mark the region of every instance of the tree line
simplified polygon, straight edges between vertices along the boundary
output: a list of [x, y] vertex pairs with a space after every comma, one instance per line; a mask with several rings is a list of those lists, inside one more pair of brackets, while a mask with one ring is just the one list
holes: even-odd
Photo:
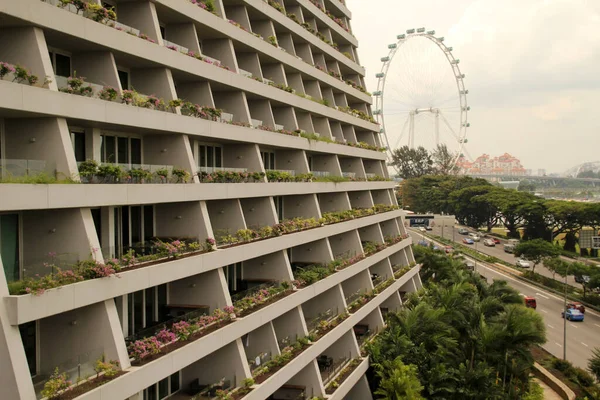
[[[463, 176], [428, 175], [403, 181], [400, 199], [405, 208], [421, 213], [425, 212], [451, 214], [455, 215], [459, 223], [477, 229], [483, 227], [488, 233], [496, 226], [504, 226], [508, 237], [527, 240], [540, 239], [553, 243], [558, 235], [565, 235], [564, 251], [575, 252], [579, 232], [585, 228], [590, 228], [597, 232], [600, 228], [600, 203], [587, 203], [546, 199], [540, 198], [529, 193], [507, 189], [493, 185], [483, 179]], [[582, 255], [587, 255], [587, 249], [581, 249]]]
[[530, 349], [531, 345], [541, 345], [546, 341], [544, 324], [540, 315], [524, 306], [522, 297], [504, 281], [494, 281], [491, 285], [477, 274], [467, 271], [460, 261], [428, 248], [415, 246], [416, 261], [422, 264], [421, 275], [424, 285], [423, 290], [411, 295], [401, 311], [387, 316], [388, 326], [368, 348], [374, 367], [368, 376], [372, 391], [381, 399], [436, 399], [461, 400], [528, 399], [533, 358]]

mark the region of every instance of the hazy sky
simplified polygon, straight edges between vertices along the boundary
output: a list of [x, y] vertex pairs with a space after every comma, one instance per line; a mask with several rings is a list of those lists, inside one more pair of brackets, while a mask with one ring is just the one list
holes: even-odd
[[468, 152], [475, 157], [483, 153], [498, 155], [508, 152], [520, 158], [525, 168], [545, 168], [550, 172], [560, 172], [584, 161], [600, 161], [600, 0], [345, 0], [353, 14], [352, 28], [359, 41], [359, 57], [367, 72], [367, 88], [374, 92], [376, 85], [375, 75], [381, 68], [380, 58], [388, 53], [387, 44], [395, 42], [395, 36], [410, 28], [425, 27], [446, 38], [445, 44], [453, 47], [455, 57], [460, 58], [467, 88], [470, 92], [468, 100], [471, 107]]

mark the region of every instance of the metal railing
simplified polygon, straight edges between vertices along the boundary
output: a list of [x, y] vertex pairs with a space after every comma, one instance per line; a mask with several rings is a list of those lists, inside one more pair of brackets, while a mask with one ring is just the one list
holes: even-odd
[[330, 172], [328, 171], [314, 171], [314, 170], [310, 172], [316, 177], [328, 177], [330, 176]]
[[346, 297], [345, 298], [347, 306], [349, 306], [355, 301], [359, 299], [366, 291], [363, 289], [359, 289], [359, 290], [353, 293]]
[[295, 170], [291, 170], [267, 169], [266, 172], [273, 172], [286, 173], [292, 175], [290, 176], [294, 176], [296, 175], [296, 171]]
[[33, 177], [46, 174], [51, 178], [55, 177], [56, 172], [52, 164], [42, 160], [35, 160], [13, 159], [0, 158], [0, 180], [9, 180], [12, 178]]
[[366, 173], [365, 175], [367, 179], [374, 178], [377, 176], [375, 173]]
[[[145, 170], [152, 174], [152, 176], [147, 178], [143, 178], [143, 182], [137, 177], [135, 177], [130, 174], [119, 177], [113, 176], [99, 176], [97, 173], [92, 176], [80, 176], [81, 182], [84, 183], [122, 183], [126, 184], [135, 183], [166, 183], [172, 180], [173, 176], [172, 172], [174, 168], [172, 165], [161, 165], [121, 163], [102, 163], [99, 165], [107, 165], [118, 166], [125, 173], [135, 170]], [[157, 173], [166, 170], [167, 174], [166, 177], [157, 174]], [[77, 162], [78, 168], [83, 162]]]
[[104, 357], [104, 350], [101, 348], [96, 348], [76, 355], [67, 359], [64, 359], [60, 364], [51, 366], [50, 369], [41, 371], [35, 379], [34, 388], [38, 399], [42, 398], [41, 392], [45, 384], [53, 373], [55, 368], [58, 368], [59, 373], [67, 373], [67, 380], [68, 380], [74, 383], [80, 380], [85, 379], [96, 374], [95, 369], [94, 371], [95, 362]]
[[324, 385], [326, 385], [340, 372], [349, 364], [352, 358], [351, 352], [347, 354], [349, 355], [342, 356], [337, 359], [333, 361], [333, 364], [322, 369], [320, 368], [321, 375]]
[[253, 371], [272, 359], [272, 353], [273, 352], [269, 351], [267, 352], [263, 352], [254, 357], [248, 359], [249, 367], [250, 365], [250, 370]]
[[177, 51], [188, 54], [189, 49], [186, 47], [182, 46], [170, 41], [163, 39], [164, 46], [170, 48], [174, 49]]
[[379, 326], [376, 326], [373, 330], [369, 329], [366, 333], [367, 334], [363, 335], [358, 336], [357, 334], [357, 342], [359, 346], [360, 347], [361, 347], [369, 341], [375, 336], [379, 333]]
[[[83, 88], [87, 87], [91, 87], [92, 89], [92, 95], [96, 94], [104, 89], [104, 86], [102, 85], [89, 82], [85, 81], [82, 86]], [[69, 87], [68, 82], [69, 77], [59, 76], [57, 74], [56, 79], [57, 87], [60, 89], [66, 89]]]
[[79, 254], [73, 253], [66, 253], [56, 254], [52, 253], [43, 257], [35, 258], [31, 258], [27, 255], [24, 257], [23, 266], [21, 270], [21, 278], [33, 278], [47, 276], [58, 272], [57, 268], [64, 270], [72, 270], [73, 268], [80, 260]]
[[335, 307], [329, 309], [306, 321], [307, 328], [310, 333], [314, 332], [320, 325], [322, 320], [323, 321], [329, 322], [336, 318], [339, 314], [339, 307]]
[[[197, 394], [193, 395], [190, 399], [191, 400], [212, 399], [216, 397], [217, 391], [222, 390], [229, 390], [237, 387], [236, 376], [234, 375], [230, 377], [222, 377], [219, 381], [209, 384], [192, 383], [189, 389], [192, 391], [197, 391]], [[196, 380], [199, 381], [200, 379]]]
[[247, 289], [237, 293], [231, 296], [231, 301], [235, 307], [235, 303], [262, 290], [267, 290], [271, 288], [279, 287], [280, 283], [276, 281], [274, 282], [267, 282]]
[[163, 329], [171, 326], [175, 323], [181, 321], [189, 321], [200, 317], [204, 315], [208, 315], [210, 310], [206, 308], [199, 308], [201, 309], [194, 310], [181, 315], [156, 324], [152, 326], [146, 327], [137, 332], [126, 337], [125, 338], [126, 346], [134, 342], [154, 335]]
[[247, 172], [247, 168], [240, 168], [218, 167], [198, 167], [198, 172], [206, 173], [223, 172], [231, 172], [242, 173]]

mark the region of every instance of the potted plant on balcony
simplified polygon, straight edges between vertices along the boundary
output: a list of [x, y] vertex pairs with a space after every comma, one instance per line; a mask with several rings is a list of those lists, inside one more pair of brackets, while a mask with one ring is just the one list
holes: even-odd
[[94, 183], [94, 178], [98, 172], [99, 166], [98, 162], [94, 160], [86, 160], [79, 165], [79, 175], [82, 182], [87, 183]]
[[123, 169], [119, 165], [105, 164], [98, 167], [97, 177], [102, 178], [103, 183], [119, 183], [125, 176]]
[[132, 183], [151, 183], [152, 177], [152, 173], [148, 170], [141, 168], [133, 168], [135, 169], [131, 169], [129, 173], [131, 177]]

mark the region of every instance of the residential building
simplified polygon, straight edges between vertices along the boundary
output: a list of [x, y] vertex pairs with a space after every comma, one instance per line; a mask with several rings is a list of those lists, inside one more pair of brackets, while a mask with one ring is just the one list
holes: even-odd
[[463, 157], [459, 160], [458, 164], [463, 172], [469, 175], [481, 175], [512, 176], [525, 176], [527, 170], [523, 167], [519, 159], [505, 152], [503, 155], [495, 157], [485, 154], [478, 157], [472, 162]]
[[365, 373], [370, 363], [363, 346], [385, 327], [385, 314], [399, 310], [406, 295], [422, 286], [386, 165], [378, 125], [372, 120], [370, 95], [366, 91], [348, 8], [339, 0], [94, 0], [80, 1], [0, 0], [0, 271], [0, 383], [2, 398], [30, 400], [53, 394], [49, 382], [73, 399], [135, 400], [212, 398], [225, 392], [247, 400], [304, 398], [371, 399]]

